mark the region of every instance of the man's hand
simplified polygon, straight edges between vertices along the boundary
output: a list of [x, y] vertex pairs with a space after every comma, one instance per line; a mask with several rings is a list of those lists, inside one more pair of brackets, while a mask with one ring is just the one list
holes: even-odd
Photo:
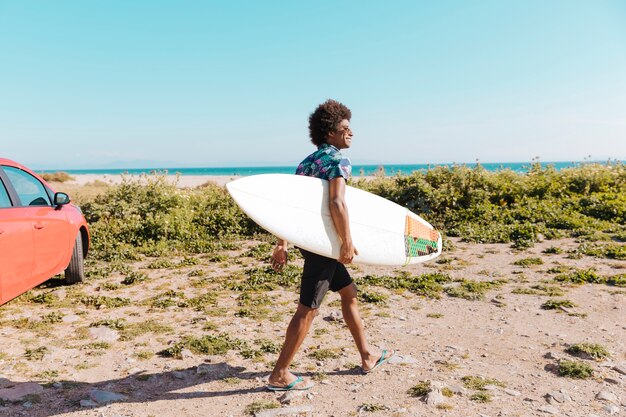
[[287, 254], [287, 243], [283, 241], [279, 241], [275, 247], [272, 254], [271, 259], [271, 265], [274, 270], [278, 272], [282, 270], [282, 269], [287, 262], [288, 257]]
[[340, 254], [338, 261], [343, 264], [350, 264], [355, 256], [358, 255], [358, 251], [351, 242], [343, 243], [341, 247]]

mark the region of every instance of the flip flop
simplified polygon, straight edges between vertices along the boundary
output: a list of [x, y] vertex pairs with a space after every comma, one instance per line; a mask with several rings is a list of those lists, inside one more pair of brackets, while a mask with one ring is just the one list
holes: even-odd
[[296, 380], [286, 386], [276, 386], [269, 384], [266, 386], [268, 390], [273, 391], [302, 391], [311, 389], [315, 384], [311, 383], [303, 387], [297, 387], [298, 384], [304, 381], [304, 380], [301, 376], [297, 376]]
[[363, 369], [364, 374], [368, 374], [372, 372], [382, 365], [389, 361], [395, 354], [395, 350], [390, 350], [392, 351], [387, 354], [388, 350], [383, 350], [381, 356], [376, 363], [371, 369], [367, 370]]

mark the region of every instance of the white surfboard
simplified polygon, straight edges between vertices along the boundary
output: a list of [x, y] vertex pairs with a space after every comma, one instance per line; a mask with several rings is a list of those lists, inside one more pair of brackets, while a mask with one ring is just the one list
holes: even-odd
[[[329, 209], [329, 181], [304, 176], [281, 174], [264, 174], [245, 177], [231, 182], [226, 185], [228, 191], [243, 211], [265, 230], [299, 247], [320, 255], [337, 259], [340, 253], [341, 242], [336, 233]], [[345, 198], [348, 209], [353, 242], [359, 253], [354, 259], [355, 263], [399, 266], [427, 261], [436, 257], [441, 253], [442, 246], [441, 235], [427, 222], [404, 207], [365, 191], [347, 186]]]

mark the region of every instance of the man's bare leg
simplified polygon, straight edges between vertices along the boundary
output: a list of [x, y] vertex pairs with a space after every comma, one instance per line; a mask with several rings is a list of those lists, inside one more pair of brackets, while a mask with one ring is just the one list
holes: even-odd
[[276, 386], [286, 386], [297, 379], [288, 369], [302, 343], [309, 331], [314, 318], [318, 313], [318, 309], [310, 308], [299, 303], [296, 311], [288, 326], [284, 343], [273, 371], [269, 378], [269, 384]]
[[339, 291], [341, 297], [342, 311], [344, 319], [353, 337], [362, 360], [362, 369], [367, 370], [372, 369], [382, 354], [379, 351], [373, 354], [367, 342], [358, 307], [356, 285], [352, 283]]

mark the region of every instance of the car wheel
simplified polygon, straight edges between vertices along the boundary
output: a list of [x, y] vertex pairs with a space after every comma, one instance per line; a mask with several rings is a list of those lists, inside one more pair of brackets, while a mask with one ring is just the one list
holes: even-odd
[[82, 282], [84, 278], [84, 261], [83, 252], [82, 237], [82, 233], [79, 231], [76, 238], [70, 262], [65, 272], [65, 284], [72, 284]]

